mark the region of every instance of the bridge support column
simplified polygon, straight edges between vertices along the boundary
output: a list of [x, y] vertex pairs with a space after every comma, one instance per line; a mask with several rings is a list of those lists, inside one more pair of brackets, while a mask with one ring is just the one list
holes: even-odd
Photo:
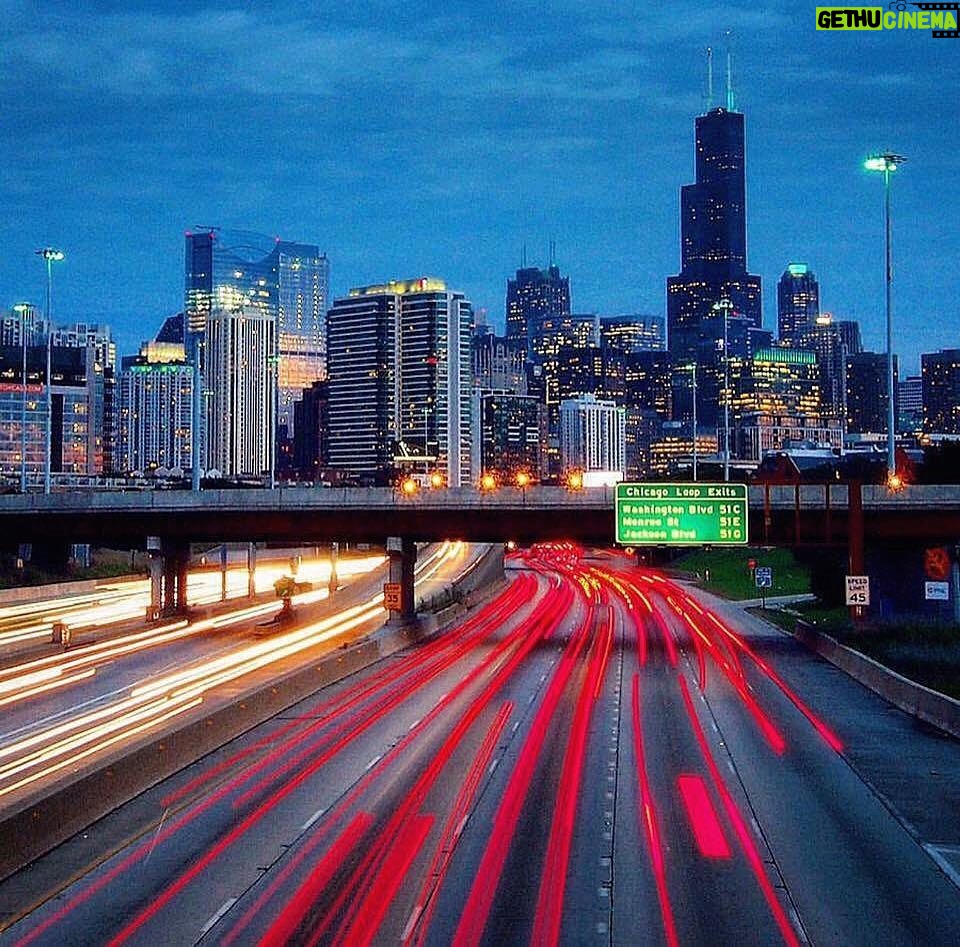
[[189, 557], [189, 544], [184, 542], [174, 542], [164, 541], [161, 546], [162, 552], [162, 614], [167, 615], [183, 615], [187, 609], [187, 581]]
[[414, 578], [417, 555], [416, 542], [406, 538], [390, 537], [387, 541], [387, 550], [389, 558], [389, 583], [400, 585], [400, 608], [390, 610], [392, 620], [398, 618], [402, 621], [411, 621], [416, 617], [414, 589]]
[[162, 613], [163, 592], [163, 561], [161, 553], [161, 543], [159, 537], [150, 536], [147, 540], [147, 549], [149, 557], [150, 589], [150, 603], [147, 610], [147, 621], [156, 621]]
[[227, 594], [228, 550], [227, 544], [223, 542], [220, 547], [220, 567], [221, 589], [220, 599], [223, 603], [227, 598]]
[[256, 570], [257, 552], [255, 543], [248, 543], [247, 552], [248, 580], [248, 597], [253, 598], [256, 594], [256, 581], [255, 583]]
[[328, 588], [330, 595], [337, 591], [339, 582], [337, 569], [339, 553], [339, 543], [334, 541], [331, 545], [331, 569]]

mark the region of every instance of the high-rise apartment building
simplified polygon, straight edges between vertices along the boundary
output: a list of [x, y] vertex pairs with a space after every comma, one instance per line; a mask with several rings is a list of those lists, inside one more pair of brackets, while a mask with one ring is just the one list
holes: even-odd
[[37, 482], [44, 472], [47, 443], [47, 419], [50, 419], [50, 470], [53, 475], [99, 476], [109, 471], [112, 462], [114, 375], [112, 362], [113, 345], [107, 327], [83, 326], [55, 328], [51, 336], [49, 380], [47, 374], [47, 337], [44, 333], [41, 343], [27, 346], [26, 387], [23, 383], [23, 350], [20, 345], [0, 347], [0, 465], [0, 469], [6, 476], [20, 476], [21, 457], [25, 457], [28, 481]]
[[506, 299], [506, 338], [520, 340], [528, 346], [541, 320], [547, 317], [569, 315], [571, 311], [571, 301], [569, 277], [562, 277], [558, 266], [551, 264], [549, 268], [524, 267], [517, 270], [514, 279], [508, 280]]
[[790, 263], [779, 280], [777, 288], [778, 310], [778, 337], [781, 345], [794, 346], [805, 332], [816, 324], [820, 314], [819, 293], [819, 285], [814, 274], [805, 263]]
[[191, 366], [187, 364], [184, 346], [179, 343], [145, 342], [137, 356], [123, 358], [118, 378], [117, 457], [115, 472], [122, 474], [143, 473], [158, 469], [183, 473], [191, 470], [194, 462], [192, 423], [193, 374]]
[[562, 465], [565, 470], [579, 470], [585, 473], [596, 472], [624, 475], [626, 461], [626, 442], [625, 409], [612, 402], [587, 394], [574, 399], [564, 400], [560, 406], [560, 448]]
[[933, 353], [921, 354], [921, 367], [923, 410], [923, 428], [926, 433], [960, 435], [960, 349], [948, 349]]
[[676, 362], [687, 362], [697, 357], [701, 339], [701, 325], [721, 299], [730, 299], [735, 312], [757, 327], [762, 325], [761, 278], [747, 271], [745, 158], [744, 115], [729, 108], [715, 108], [696, 118], [696, 181], [681, 188], [681, 272], [667, 279], [667, 313], [669, 349]]
[[29, 303], [19, 303], [12, 307], [9, 313], [0, 317], [0, 346], [21, 346], [21, 337], [25, 334], [27, 346], [44, 344], [46, 337], [43, 316], [38, 308]]
[[272, 471], [275, 460], [274, 440], [275, 378], [272, 368], [275, 346], [276, 318], [264, 307], [242, 306], [238, 308], [214, 308], [206, 318], [204, 338], [205, 355], [204, 382], [206, 393], [204, 453], [207, 475], [215, 471], [226, 478], [259, 477]]
[[291, 438], [296, 430], [292, 404], [314, 383], [326, 377], [326, 332], [325, 317], [328, 304], [329, 278], [329, 261], [316, 246], [279, 241], [275, 249], [277, 264], [278, 430], [286, 430], [286, 438]]
[[352, 289], [347, 297], [335, 300], [328, 314], [328, 356], [331, 466], [364, 482], [388, 483], [399, 469], [440, 469], [450, 486], [461, 486], [470, 478], [471, 305], [462, 293], [448, 290], [443, 280], [420, 278]]

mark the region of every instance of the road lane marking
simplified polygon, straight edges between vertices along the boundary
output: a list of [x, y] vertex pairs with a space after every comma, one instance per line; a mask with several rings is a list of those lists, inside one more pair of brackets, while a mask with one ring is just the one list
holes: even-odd
[[379, 761], [383, 758], [382, 755], [378, 755], [371, 760], [366, 766], [364, 771], [366, 772], [373, 768]]
[[923, 847], [938, 866], [957, 887], [960, 888], [960, 871], [956, 868], [944, 857], [944, 853], [949, 854], [956, 854], [960, 853], [960, 846], [941, 846], [930, 844], [924, 844]]
[[237, 902], [237, 898], [232, 897], [227, 900], [211, 918], [207, 922], [201, 929], [200, 934], [201, 938], [205, 936], [222, 918], [232, 907]]
[[302, 833], [306, 831], [319, 820], [326, 810], [324, 808], [320, 808], [302, 825], [301, 829]]

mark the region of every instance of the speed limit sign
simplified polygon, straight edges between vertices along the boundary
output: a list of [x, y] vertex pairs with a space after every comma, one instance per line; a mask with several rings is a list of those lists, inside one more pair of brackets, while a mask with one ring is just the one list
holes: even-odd
[[848, 606], [868, 606], [870, 602], [869, 576], [857, 576], [847, 575], [845, 578], [845, 604]]

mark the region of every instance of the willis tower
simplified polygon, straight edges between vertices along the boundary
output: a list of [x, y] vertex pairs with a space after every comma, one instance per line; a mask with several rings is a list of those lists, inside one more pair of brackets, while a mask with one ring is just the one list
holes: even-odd
[[712, 308], [725, 297], [732, 302], [734, 313], [752, 327], [760, 328], [762, 321], [760, 276], [747, 272], [744, 119], [743, 114], [734, 110], [728, 70], [727, 107], [712, 107], [696, 119], [696, 182], [681, 188], [681, 272], [667, 278], [667, 308], [669, 348], [675, 365], [696, 360], [714, 331], [710, 317]]

